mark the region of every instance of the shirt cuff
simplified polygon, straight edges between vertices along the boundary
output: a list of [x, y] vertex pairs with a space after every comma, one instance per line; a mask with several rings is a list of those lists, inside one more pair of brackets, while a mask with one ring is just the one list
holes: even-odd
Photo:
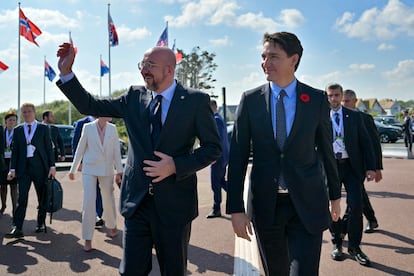
[[65, 83], [69, 81], [76, 76], [74, 74], [73, 72], [68, 73], [70, 74], [64, 75], [60, 74], [60, 79], [62, 83]]

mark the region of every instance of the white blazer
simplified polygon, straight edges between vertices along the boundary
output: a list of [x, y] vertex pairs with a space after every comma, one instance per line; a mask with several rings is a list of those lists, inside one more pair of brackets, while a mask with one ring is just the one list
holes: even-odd
[[117, 173], [121, 173], [123, 170], [121, 159], [119, 137], [115, 125], [107, 122], [103, 145], [100, 140], [98, 130], [97, 128], [98, 120], [92, 122], [84, 124], [82, 132], [70, 171], [70, 173], [75, 173], [81, 161], [82, 161], [82, 173], [97, 176], [109, 176], [114, 175], [114, 168]]

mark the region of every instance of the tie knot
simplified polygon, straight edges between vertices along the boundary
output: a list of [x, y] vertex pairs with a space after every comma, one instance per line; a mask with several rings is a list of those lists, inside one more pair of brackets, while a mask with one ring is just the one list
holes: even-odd
[[282, 89], [279, 93], [278, 99], [279, 98], [280, 99], [287, 95], [286, 91]]
[[155, 98], [155, 100], [157, 103], [162, 101], [163, 96], [161, 95], [157, 95]]

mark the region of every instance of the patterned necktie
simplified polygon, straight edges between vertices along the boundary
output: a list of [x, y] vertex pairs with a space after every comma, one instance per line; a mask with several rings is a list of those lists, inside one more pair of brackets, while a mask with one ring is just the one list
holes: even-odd
[[337, 125], [339, 126], [340, 122], [339, 113], [337, 112], [334, 113], [335, 118], [334, 119]]
[[149, 117], [152, 128], [151, 136], [153, 147], [154, 149], [157, 142], [158, 142], [161, 131], [162, 125], [161, 116], [162, 104], [162, 100], [163, 96], [161, 95], [157, 95], [153, 101], [151, 102], [150, 115]]
[[276, 106], [276, 140], [279, 147], [282, 151], [287, 136], [286, 123], [286, 117], [283, 99], [286, 95], [286, 94], [285, 90], [281, 90], [279, 94], [278, 99]]

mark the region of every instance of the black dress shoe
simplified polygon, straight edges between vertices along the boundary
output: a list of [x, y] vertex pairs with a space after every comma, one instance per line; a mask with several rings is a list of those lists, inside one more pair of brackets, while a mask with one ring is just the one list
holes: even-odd
[[103, 227], [105, 223], [103, 219], [98, 217], [98, 218], [95, 224], [95, 227]]
[[47, 232], [46, 227], [44, 224], [42, 225], [37, 225], [35, 229], [35, 233], [40, 233], [44, 232], [45, 233]]
[[221, 215], [221, 211], [214, 211], [214, 210], [210, 212], [206, 217], [207, 218], [215, 218], [223, 216]]
[[12, 238], [16, 239], [23, 238], [24, 236], [23, 232], [19, 229], [17, 227], [13, 226], [9, 233], [6, 233], [4, 237], [8, 239], [12, 239]]
[[368, 223], [364, 231], [364, 233], [374, 233], [376, 228], [380, 227], [379, 226], [377, 222], [375, 221], [368, 221]]
[[339, 261], [343, 260], [343, 251], [342, 246], [334, 245], [334, 249], [331, 253], [331, 258], [334, 260]]
[[349, 248], [348, 251], [349, 254], [354, 257], [356, 261], [360, 264], [365, 266], [369, 266], [370, 264], [370, 260], [362, 251], [358, 246], [357, 248], [353, 249], [354, 248]]

